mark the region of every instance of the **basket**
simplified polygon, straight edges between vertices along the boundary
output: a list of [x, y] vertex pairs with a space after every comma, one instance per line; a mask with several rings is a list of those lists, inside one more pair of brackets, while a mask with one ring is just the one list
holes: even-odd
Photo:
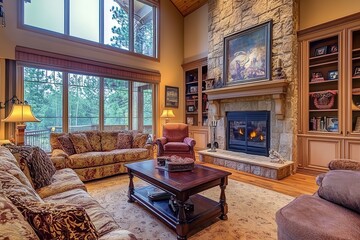
[[313, 98], [314, 104], [317, 109], [329, 109], [333, 107], [334, 106], [336, 91], [324, 91], [320, 92], [310, 93]]

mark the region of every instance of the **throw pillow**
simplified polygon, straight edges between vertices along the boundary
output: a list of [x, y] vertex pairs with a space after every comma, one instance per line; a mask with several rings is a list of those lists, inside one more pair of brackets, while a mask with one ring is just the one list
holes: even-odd
[[118, 132], [114, 132], [116, 131], [112, 132], [101, 132], [101, 143], [102, 151], [108, 151], [115, 150], [117, 146], [117, 140]]
[[332, 170], [325, 174], [325, 175], [318, 190], [318, 195], [322, 198], [360, 213], [360, 171], [342, 170]]
[[127, 149], [132, 148], [132, 144], [133, 136], [130, 134], [123, 133], [119, 133], [117, 137], [117, 148], [120, 149]]
[[92, 151], [91, 145], [90, 144], [85, 134], [83, 133], [70, 133], [70, 138], [74, 146], [75, 150], [77, 154], [87, 152]]
[[51, 151], [53, 151], [55, 149], [62, 149], [61, 145], [60, 144], [57, 139], [59, 137], [63, 135], [66, 135], [66, 133], [59, 133], [51, 132], [50, 135], [50, 139]]
[[132, 146], [134, 148], [142, 148], [144, 147], [146, 143], [148, 138], [148, 134], [144, 134], [138, 133], [134, 138]]
[[30, 170], [29, 168], [26, 160], [29, 155], [30, 155], [31, 151], [31, 147], [27, 146], [26, 146], [6, 145], [6, 147], [11, 153], [16, 160], [17, 165], [19, 166], [22, 172], [23, 172], [30, 183], [33, 188], [34, 186], [34, 184], [31, 177]]
[[28, 156], [26, 160], [28, 164], [30, 170], [30, 174], [33, 182], [34, 184], [34, 188], [37, 189], [51, 184], [52, 176], [55, 174], [56, 170], [49, 156], [41, 148], [37, 147], [33, 147], [31, 152], [29, 156]]
[[28, 222], [33, 228], [40, 239], [74, 240], [81, 239], [91, 240], [98, 239], [98, 234], [93, 223], [91, 221], [84, 208], [83, 207], [67, 204], [47, 203], [29, 202], [25, 202], [13, 197], [8, 197], [20, 211]]
[[347, 159], [335, 159], [337, 160], [332, 160], [328, 165], [329, 169], [332, 170], [355, 170], [360, 171], [360, 162], [358, 161], [351, 160]]
[[101, 137], [99, 131], [86, 131], [85, 133], [89, 142], [91, 146], [93, 151], [102, 151], [101, 146]]
[[70, 135], [63, 135], [57, 138], [57, 139], [59, 142], [62, 148], [62, 149], [66, 154], [71, 155], [75, 154], [76, 152], [73, 144], [69, 136]]

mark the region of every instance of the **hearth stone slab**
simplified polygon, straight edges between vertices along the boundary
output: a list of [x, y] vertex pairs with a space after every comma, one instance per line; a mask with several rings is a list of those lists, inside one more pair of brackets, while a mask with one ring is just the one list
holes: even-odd
[[290, 175], [292, 171], [293, 167], [293, 161], [288, 161], [284, 164], [274, 163], [269, 161], [271, 160], [269, 157], [253, 155], [249, 154], [229, 151], [219, 149], [215, 152], [210, 152], [207, 150], [198, 151], [200, 161], [230, 168], [259, 176], [278, 180], [286, 177]]

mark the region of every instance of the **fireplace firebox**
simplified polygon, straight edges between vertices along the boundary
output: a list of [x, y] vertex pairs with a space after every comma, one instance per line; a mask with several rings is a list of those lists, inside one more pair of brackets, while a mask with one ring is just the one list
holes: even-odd
[[236, 112], [226, 112], [227, 124], [227, 150], [241, 152], [258, 155], [269, 156], [270, 134], [270, 111], [238, 111]]

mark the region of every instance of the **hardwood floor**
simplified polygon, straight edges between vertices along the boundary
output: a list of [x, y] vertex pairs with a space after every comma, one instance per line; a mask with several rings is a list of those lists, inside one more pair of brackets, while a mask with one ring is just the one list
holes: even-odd
[[254, 185], [278, 192], [295, 197], [299, 196], [303, 194], [309, 194], [311, 195], [317, 191], [318, 187], [316, 184], [315, 179], [316, 177], [314, 176], [297, 173], [281, 180], [274, 180], [257, 176], [232, 169], [219, 166], [212, 164], [206, 163], [202, 163], [198, 161], [196, 162], [207, 166], [227, 171], [232, 173], [229, 178], [235, 180], [246, 183]]

